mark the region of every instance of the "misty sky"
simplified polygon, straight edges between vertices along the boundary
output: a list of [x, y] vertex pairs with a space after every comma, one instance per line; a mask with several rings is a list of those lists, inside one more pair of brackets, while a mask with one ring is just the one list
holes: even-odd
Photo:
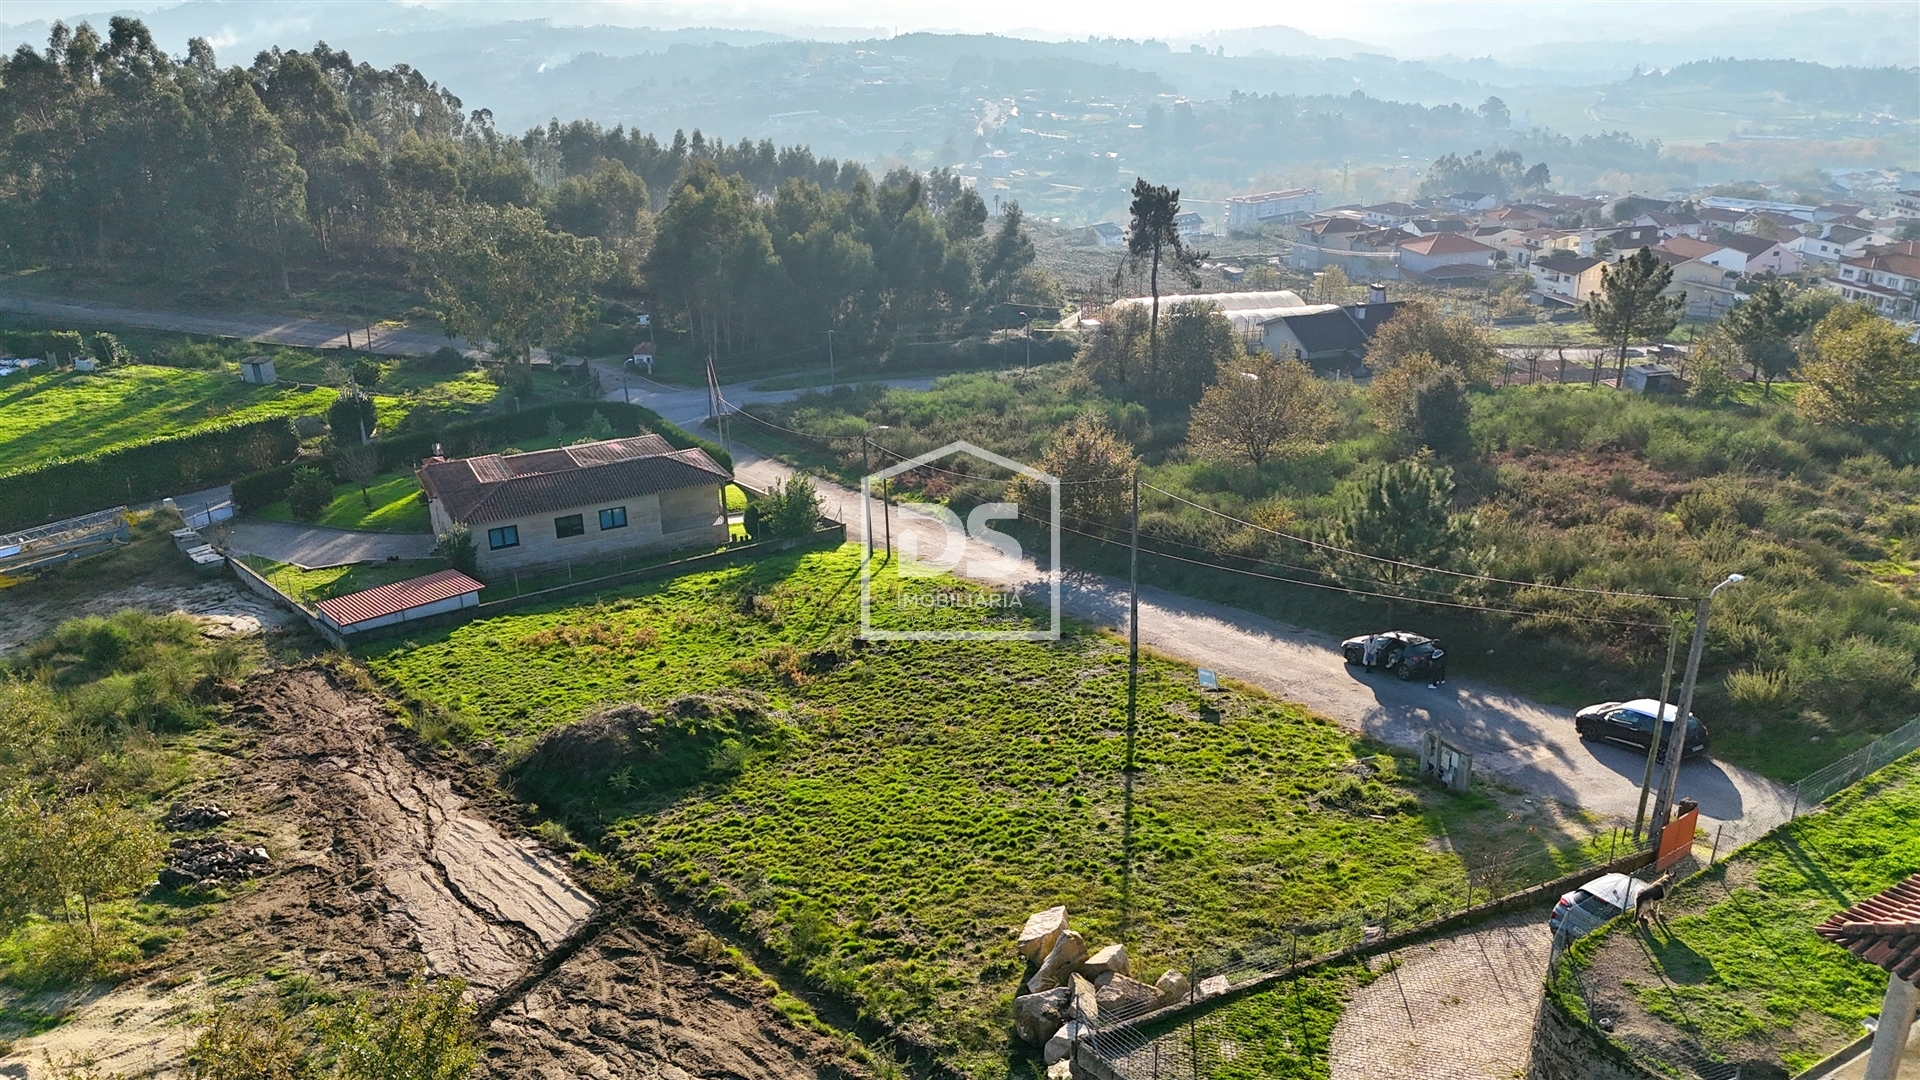
[[[425, 0], [420, 4], [485, 21], [545, 17], [562, 24], [673, 27], [720, 26], [835, 37], [927, 30], [990, 32], [1044, 38], [1106, 36], [1189, 41], [1211, 33], [1282, 24], [1320, 37], [1356, 40], [1385, 47], [1402, 56], [1515, 54], [1533, 43], [1590, 37], [1611, 40], [1658, 40], [1699, 35], [1703, 53], [1712, 54], [1713, 29], [1751, 21], [1771, 22], [1824, 9], [1884, 13], [1902, 25], [1913, 21], [1914, 0], [1849, 0], [1843, 3], [1745, 0], [1646, 0], [1427, 2], [1400, 0], [1338, 3], [1274, 3], [1269, 0], [1218, 0], [1204, 5], [1174, 6], [1143, 0], [970, 0], [963, 3], [908, 3], [859, 0]], [[17, 23], [118, 10], [148, 11], [175, 5], [139, 0], [103, 3], [97, 0], [7, 0], [1, 22]], [[326, 0], [287, 5], [277, 0], [223, 0], [227, 9], [251, 7], [253, 17], [278, 8], [303, 22], [325, 23]]]

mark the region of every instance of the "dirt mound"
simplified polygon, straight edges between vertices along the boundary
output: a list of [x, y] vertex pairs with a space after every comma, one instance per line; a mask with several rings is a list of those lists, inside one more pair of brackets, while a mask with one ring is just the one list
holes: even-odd
[[630, 807], [653, 797], [668, 796], [706, 780], [721, 777], [737, 768], [751, 744], [773, 729], [776, 723], [758, 696], [741, 693], [687, 695], [657, 709], [635, 703], [618, 704], [543, 734], [507, 773], [517, 792], [538, 805], [590, 830], [604, 824], [616, 807]]

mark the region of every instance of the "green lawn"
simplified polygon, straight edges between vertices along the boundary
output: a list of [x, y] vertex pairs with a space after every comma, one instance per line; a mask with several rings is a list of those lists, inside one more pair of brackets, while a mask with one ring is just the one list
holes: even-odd
[[[1571, 859], [1580, 839], [1483, 793], [1455, 797], [1408, 781], [1412, 764], [1299, 709], [1251, 692], [1204, 693], [1190, 668], [1148, 656], [1142, 664], [1135, 778], [1126, 784], [1125, 649], [1113, 636], [1072, 625], [1060, 642], [857, 642], [858, 550], [852, 546], [612, 590], [597, 597], [482, 620], [363, 650], [371, 669], [405, 695], [464, 714], [483, 736], [507, 747], [517, 793], [594, 847], [730, 918], [816, 984], [935, 1046], [968, 1076], [1002, 1077], [1027, 1067], [1009, 1044], [1010, 1005], [1021, 973], [1010, 936], [1030, 911], [1064, 902], [1091, 939], [1126, 939], [1150, 979], [1200, 945], [1245, 942], [1290, 923], [1363, 907], [1376, 916], [1391, 902], [1397, 922], [1458, 903], [1465, 867], [1498, 852], [1533, 849], [1540, 875]], [[633, 701], [656, 709], [687, 694], [723, 694], [720, 704], [688, 708], [628, 753], [534, 746], [534, 737], [606, 706]], [[877, 582], [876, 624], [968, 628], [1027, 625], [1039, 615], [968, 608], [907, 609], [888, 598], [973, 592], [951, 579], [899, 579], [884, 569]]]
[[336, 393], [325, 388], [302, 391], [243, 383], [236, 373], [133, 365], [90, 374], [68, 372], [26, 380], [19, 376], [0, 384], [0, 473], [38, 467], [56, 459], [79, 456], [167, 434], [184, 434], [204, 424], [324, 412]]
[[[400, 470], [375, 477], [369, 484], [364, 498], [357, 483], [336, 484], [333, 499], [321, 516], [310, 523], [338, 528], [397, 533], [422, 533], [431, 531], [429, 506], [419, 498], [422, 488], [411, 470]], [[277, 521], [295, 521], [289, 503], [282, 500], [266, 507], [254, 516]]]
[[438, 572], [447, 568], [443, 559], [405, 560], [399, 562], [359, 564], [307, 570], [289, 564], [277, 563], [260, 556], [241, 556], [246, 564], [288, 595], [308, 604], [342, 595]]
[[[1813, 934], [1814, 927], [1836, 912], [1896, 884], [1920, 867], [1920, 754], [1904, 759], [1829, 801], [1822, 811], [1799, 819], [1682, 886], [1668, 902], [1668, 929], [1647, 936], [1620, 922], [1574, 946], [1563, 992], [1575, 977], [1629, 987], [1636, 1023], [1651, 1022], [1675, 1041], [1701, 1044], [1730, 1061], [1753, 1061], [1795, 1075], [1863, 1033], [1859, 1022], [1877, 1016], [1886, 986], [1886, 973]], [[1563, 993], [1563, 1001], [1578, 1002], [1578, 994]]]

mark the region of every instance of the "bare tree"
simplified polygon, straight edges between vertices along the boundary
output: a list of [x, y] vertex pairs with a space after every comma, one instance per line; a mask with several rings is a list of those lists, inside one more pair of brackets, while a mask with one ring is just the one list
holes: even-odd
[[355, 483], [360, 489], [366, 509], [371, 510], [372, 505], [368, 488], [369, 482], [380, 473], [378, 447], [373, 441], [357, 445], [353, 445], [335, 451], [333, 455], [334, 470], [340, 481]]

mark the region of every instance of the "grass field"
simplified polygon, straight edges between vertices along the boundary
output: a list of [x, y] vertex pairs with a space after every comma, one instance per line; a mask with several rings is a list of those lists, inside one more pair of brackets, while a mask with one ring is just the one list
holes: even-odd
[[[1573, 947], [1562, 990], [1571, 990], [1573, 979], [1628, 987], [1639, 1012], [1664, 1046], [1701, 1045], [1728, 1061], [1750, 1061], [1795, 1075], [1861, 1034], [1861, 1021], [1877, 1016], [1887, 984], [1884, 971], [1815, 936], [1813, 928], [1832, 914], [1895, 884], [1920, 868], [1920, 756], [1910, 756], [1829, 801], [1823, 811], [1797, 820], [1681, 887], [1668, 902], [1668, 929], [1647, 935], [1622, 922]], [[1577, 992], [1562, 997], [1577, 1003]]]
[[[1489, 794], [1448, 795], [1409, 782], [1411, 764], [1298, 709], [1249, 692], [1204, 693], [1190, 668], [1148, 657], [1142, 667], [1135, 775], [1126, 782], [1125, 647], [1112, 637], [1075, 626], [1058, 642], [863, 643], [852, 639], [858, 604], [858, 550], [850, 547], [619, 589], [597, 598], [486, 619], [366, 651], [372, 670], [408, 697], [463, 714], [481, 735], [507, 747], [519, 794], [587, 843], [729, 917], [817, 985], [936, 1047], [970, 1076], [1000, 1077], [1025, 1067], [1009, 1043], [1010, 1004], [1020, 973], [1010, 936], [1030, 910], [1065, 902], [1089, 937], [1126, 940], [1150, 978], [1200, 944], [1244, 941], [1295, 921], [1391, 902], [1400, 919], [1456, 903], [1466, 866], [1515, 849], [1535, 849], [1543, 872], [1574, 858], [1580, 839]], [[654, 708], [687, 694], [723, 695], [720, 704], [682, 709], [643, 751], [567, 755], [533, 739], [598, 709], [633, 701]], [[1026, 616], [976, 608], [912, 609], [920, 626], [1024, 625]], [[882, 571], [875, 620], [885, 625], [908, 609], [886, 602], [899, 580]], [[943, 579], [908, 579], [905, 595], [932, 595], [967, 588]]]
[[133, 365], [90, 374], [68, 372], [31, 379], [16, 378], [0, 384], [0, 473], [33, 468], [54, 460], [88, 454], [166, 434], [185, 434], [204, 424], [323, 412], [336, 395], [332, 389], [296, 390], [243, 383], [237, 375], [225, 372]]
[[[311, 523], [337, 528], [397, 533], [422, 533], [431, 531], [429, 506], [419, 498], [421, 490], [418, 480], [410, 470], [398, 470], [374, 478], [369, 484], [364, 499], [358, 483], [336, 484], [333, 499], [322, 514]], [[295, 521], [288, 501], [282, 500], [264, 508], [255, 516], [278, 521]]]

